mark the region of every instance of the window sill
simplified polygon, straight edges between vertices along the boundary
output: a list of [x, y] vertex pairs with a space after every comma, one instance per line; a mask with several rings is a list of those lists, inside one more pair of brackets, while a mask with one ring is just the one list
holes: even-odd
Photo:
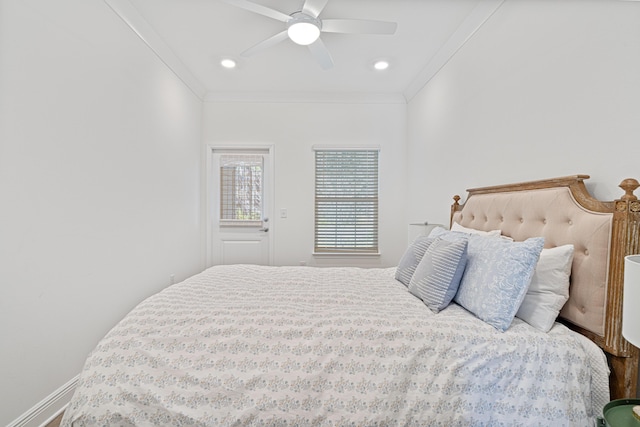
[[378, 253], [354, 253], [334, 252], [313, 252], [311, 256], [318, 257], [380, 257], [382, 253], [376, 252]]

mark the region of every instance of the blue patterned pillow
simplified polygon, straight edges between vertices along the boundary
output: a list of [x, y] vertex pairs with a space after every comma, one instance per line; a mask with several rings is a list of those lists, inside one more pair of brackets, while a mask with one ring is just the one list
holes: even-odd
[[467, 259], [467, 239], [452, 241], [438, 239], [429, 246], [422, 259], [416, 268], [408, 288], [411, 293], [422, 299], [429, 308], [436, 313], [447, 307], [456, 294], [464, 271]]
[[510, 325], [524, 298], [531, 280], [540, 254], [544, 244], [544, 238], [530, 238], [523, 242], [510, 242], [502, 239], [482, 237], [471, 235], [469, 239], [467, 250], [467, 265], [461, 281], [455, 301], [482, 320], [501, 331], [505, 331]]
[[417, 237], [407, 249], [404, 254], [399, 263], [396, 270], [395, 279], [408, 286], [416, 268], [428, 248], [435, 240], [435, 238], [431, 238], [425, 235], [422, 235]]

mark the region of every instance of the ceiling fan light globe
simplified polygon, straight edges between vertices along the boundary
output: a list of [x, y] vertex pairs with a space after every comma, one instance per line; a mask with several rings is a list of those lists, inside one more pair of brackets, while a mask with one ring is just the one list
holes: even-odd
[[296, 22], [289, 26], [287, 30], [287, 33], [290, 39], [295, 43], [301, 45], [307, 45], [311, 44], [317, 40], [320, 35], [320, 30], [318, 26], [313, 23], [307, 22]]

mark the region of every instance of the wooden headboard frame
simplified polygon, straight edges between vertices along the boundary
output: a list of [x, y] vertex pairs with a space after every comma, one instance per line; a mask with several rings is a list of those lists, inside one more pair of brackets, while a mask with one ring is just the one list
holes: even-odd
[[[624, 266], [624, 256], [640, 253], [640, 201], [633, 193], [640, 185], [636, 179], [626, 179], [619, 185], [626, 193], [619, 199], [612, 201], [599, 201], [590, 195], [583, 182], [589, 175], [576, 175], [544, 180], [469, 189], [467, 201], [476, 195], [498, 193], [505, 193], [566, 187], [579, 206], [588, 211], [612, 215], [610, 240], [608, 254], [608, 269], [606, 273], [606, 294], [604, 312], [604, 327], [602, 336], [569, 322], [564, 322], [567, 326], [589, 338], [606, 352], [611, 370], [610, 381], [611, 399], [636, 397], [639, 357], [640, 351], [625, 340], [622, 334], [622, 309]], [[454, 219], [454, 215], [460, 216], [465, 205], [459, 203], [461, 197], [456, 194], [451, 210], [451, 223]]]

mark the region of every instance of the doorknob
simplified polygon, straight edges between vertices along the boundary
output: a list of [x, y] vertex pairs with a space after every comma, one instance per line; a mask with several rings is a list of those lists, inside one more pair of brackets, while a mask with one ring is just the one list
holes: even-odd
[[264, 228], [260, 228], [258, 231], [264, 232], [268, 232], [269, 230], [269, 228], [267, 227], [262, 227]]

